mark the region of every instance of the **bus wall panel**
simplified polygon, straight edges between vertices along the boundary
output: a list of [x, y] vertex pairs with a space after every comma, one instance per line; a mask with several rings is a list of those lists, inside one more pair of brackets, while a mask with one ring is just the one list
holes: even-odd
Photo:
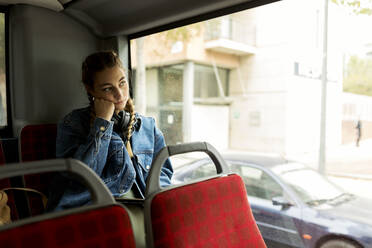
[[72, 109], [86, 105], [87, 100], [81, 80], [81, 64], [86, 55], [98, 49], [102, 42], [86, 28], [63, 13], [56, 12], [42, 8], [23, 5], [15, 5], [9, 10], [10, 32], [10, 52], [10, 77], [13, 125], [14, 135], [18, 134], [21, 127], [30, 123], [55, 123]]

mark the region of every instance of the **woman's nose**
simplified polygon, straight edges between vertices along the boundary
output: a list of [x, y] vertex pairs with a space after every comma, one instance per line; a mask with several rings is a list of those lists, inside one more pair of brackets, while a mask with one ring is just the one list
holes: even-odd
[[120, 89], [116, 88], [115, 87], [114, 97], [117, 99], [121, 99], [123, 94], [123, 93]]

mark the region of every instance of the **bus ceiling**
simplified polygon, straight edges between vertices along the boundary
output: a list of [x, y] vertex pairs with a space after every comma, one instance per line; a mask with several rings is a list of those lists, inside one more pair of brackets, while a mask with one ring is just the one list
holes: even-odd
[[86, 26], [97, 36], [104, 38], [120, 35], [127, 35], [131, 38], [135, 38], [153, 33], [162, 31], [220, 16], [274, 2], [279, 0], [179, 0], [175, 1], [171, 0], [158, 0], [144, 1], [122, 0], [0, 0], [0, 4], [27, 4], [46, 8], [65, 13]]
[[72, 1], [70, 0], [59, 0], [61, 1], [55, 0], [0, 0], [0, 5], [17, 4], [26, 4], [41, 7], [49, 9], [56, 11], [61, 11], [65, 8], [63, 8], [63, 4], [67, 4], [65, 3]]

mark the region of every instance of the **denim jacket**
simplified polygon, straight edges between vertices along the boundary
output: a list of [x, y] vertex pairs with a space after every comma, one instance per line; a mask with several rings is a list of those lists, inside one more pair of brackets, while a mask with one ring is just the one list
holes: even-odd
[[[157, 154], [165, 145], [165, 141], [162, 133], [155, 125], [154, 119], [136, 114], [137, 119], [131, 139], [132, 150], [137, 163], [132, 162], [122, 139], [119, 134], [113, 131], [113, 122], [97, 117], [90, 126], [90, 107], [75, 110], [68, 114], [58, 125], [57, 133], [56, 154], [57, 158], [74, 158], [83, 162], [96, 172], [110, 190], [114, 197], [120, 197], [130, 190], [134, 183], [139, 188], [140, 192], [144, 192], [146, 187], [146, 180], [152, 162]], [[58, 204], [57, 209], [62, 209], [86, 204], [90, 200], [90, 196], [89, 192], [78, 187], [67, 186]], [[170, 162], [168, 159], [161, 169], [160, 184], [163, 186], [169, 185], [173, 170]]]

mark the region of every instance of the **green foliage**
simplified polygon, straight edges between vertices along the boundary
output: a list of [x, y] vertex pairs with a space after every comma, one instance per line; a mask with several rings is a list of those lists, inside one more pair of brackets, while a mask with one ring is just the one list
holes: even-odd
[[193, 37], [199, 34], [201, 29], [201, 23], [196, 23], [194, 24], [193, 24], [177, 28], [173, 29], [170, 30], [165, 32], [165, 36], [166, 40], [171, 42], [182, 41], [186, 43]]
[[350, 10], [355, 14], [372, 15], [372, 0], [330, 0], [334, 3], [343, 6], [347, 7]]
[[372, 59], [363, 59], [356, 56], [351, 56], [348, 62], [344, 79], [343, 86], [343, 90], [346, 92], [365, 95], [372, 96]]

